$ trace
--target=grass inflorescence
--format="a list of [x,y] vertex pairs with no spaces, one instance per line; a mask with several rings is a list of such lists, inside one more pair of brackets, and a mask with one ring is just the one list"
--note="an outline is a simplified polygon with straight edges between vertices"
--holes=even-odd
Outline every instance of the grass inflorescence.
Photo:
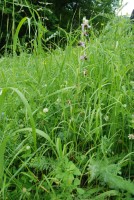
[[[83,200],[90,199],[132,199],[134,196],[134,184],[133,180],[134,176],[134,147],[133,143],[134,135],[134,105],[133,101],[134,97],[134,72],[133,68],[134,64],[133,41],[133,26],[128,19],[118,18],[113,18],[102,31],[99,36],[95,36],[94,29],[90,27],[90,40],[81,41],[81,36],[73,37],[69,36],[66,48],[64,50],[59,47],[49,52],[43,52],[36,54],[28,54],[24,51],[17,55],[2,57],[0,60],[0,199],[40,199],[51,200],[62,199],[66,200],[77,199]],[[86,59],[81,59],[81,55],[85,55],[86,52]],[[16,50],[17,40],[16,38],[14,50]],[[82,46],[73,45],[81,42]]]

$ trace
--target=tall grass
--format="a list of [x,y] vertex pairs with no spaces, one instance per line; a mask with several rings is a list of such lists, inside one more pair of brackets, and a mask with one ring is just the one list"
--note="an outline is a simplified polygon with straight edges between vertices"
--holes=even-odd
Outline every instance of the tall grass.
[[[27,54],[27,52],[22,52],[18,57],[17,55],[4,57],[0,58],[0,88],[14,88],[18,95],[14,95],[14,92],[6,92],[6,95],[1,92],[0,99],[2,103],[0,109],[0,132],[1,146],[2,150],[0,154],[2,161],[0,166],[1,174],[1,199],[50,199],[54,200],[59,199],[132,199],[134,194],[133,171],[134,171],[133,162],[134,155],[133,146],[133,140],[129,140],[128,136],[133,133],[133,88],[133,77],[134,73],[133,68],[133,62],[134,58],[132,40],[133,42],[133,28],[128,19],[118,18],[113,18],[106,26],[97,38],[93,27],[90,32],[90,42],[87,42],[86,48],[87,60],[79,60],[83,50],[76,45],[80,36],[75,37],[69,36],[67,46],[63,51],[59,46],[50,52],[43,52],[42,47],[38,46],[40,54]],[[5,143],[3,139],[3,135],[9,138]],[[15,38],[15,50],[17,44]]]

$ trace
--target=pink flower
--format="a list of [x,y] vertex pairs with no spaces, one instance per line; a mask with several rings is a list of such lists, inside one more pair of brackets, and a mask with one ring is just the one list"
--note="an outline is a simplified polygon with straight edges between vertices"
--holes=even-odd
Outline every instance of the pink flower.
[[85,42],[80,41],[78,44],[78,46],[80,46],[84,48],[85,48]]
[[91,26],[89,24],[89,20],[86,19],[86,17],[83,17],[83,23],[81,24],[83,33],[86,27],[87,30],[87,28],[91,28]]
[[82,55],[81,57],[80,55],[80,60],[87,60],[87,56],[86,55]]

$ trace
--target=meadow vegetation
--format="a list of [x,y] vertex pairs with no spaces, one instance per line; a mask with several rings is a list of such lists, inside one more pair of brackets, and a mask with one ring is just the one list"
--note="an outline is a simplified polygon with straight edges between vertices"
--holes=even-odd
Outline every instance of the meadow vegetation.
[[[82,48],[76,44],[80,41],[80,32],[78,29],[75,34],[65,33],[67,44],[64,50],[55,44],[56,48],[43,51],[40,38],[30,53],[26,46],[20,46],[18,42],[18,34],[15,35],[13,45],[14,53],[0,57],[0,199],[37,200],[88,200],[111,199],[118,200],[130,200],[134,198],[134,103],[134,65],[133,26],[128,19],[113,17],[97,37],[96,32],[92,26],[90,30],[90,41],[86,41],[86,47]],[[84,52],[86,52],[86,60],[79,59]],[[15,55],[17,47],[19,50],[19,55]]]

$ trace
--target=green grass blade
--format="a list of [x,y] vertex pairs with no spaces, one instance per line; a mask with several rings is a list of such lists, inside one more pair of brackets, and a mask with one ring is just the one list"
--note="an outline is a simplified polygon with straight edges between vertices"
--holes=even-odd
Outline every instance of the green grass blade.
[[6,91],[5,89],[0,89],[0,115],[1,115],[3,104],[5,99]]
[[9,138],[8,136],[4,138],[0,145],[0,188],[2,188],[2,184],[3,180],[2,182],[4,171],[4,155],[6,147],[6,144]]
[[[47,135],[44,131],[37,129],[35,129],[37,134],[43,137],[49,142],[55,146],[55,145],[51,139],[48,134]],[[23,132],[27,131],[32,132],[32,128],[22,128],[24,129],[20,129],[16,131],[15,132],[15,133],[19,132]]]
[[[55,146],[54,142],[52,141],[48,134],[47,135],[44,131],[37,129],[35,129],[36,133],[44,138],[50,143],[53,150],[55,154],[57,154],[54,148]],[[22,128],[24,129],[20,129],[14,132],[16,133],[30,131],[28,132],[32,132],[32,128]]]
[[[15,54],[17,46],[18,35],[22,26],[25,22],[27,19],[28,21],[28,27],[30,27],[30,21],[29,18],[25,17],[19,22],[19,23],[16,30],[15,34],[13,38],[13,54]],[[29,29],[29,35],[30,33],[30,28]]]
[[13,90],[15,93],[16,91],[16,93],[20,98],[25,106],[29,115],[30,120],[32,129],[32,134],[34,143],[34,147],[36,150],[37,147],[36,142],[37,144],[36,137],[36,131],[34,119],[32,113],[31,108],[26,98],[25,97],[18,89],[10,87],[9,89]]

